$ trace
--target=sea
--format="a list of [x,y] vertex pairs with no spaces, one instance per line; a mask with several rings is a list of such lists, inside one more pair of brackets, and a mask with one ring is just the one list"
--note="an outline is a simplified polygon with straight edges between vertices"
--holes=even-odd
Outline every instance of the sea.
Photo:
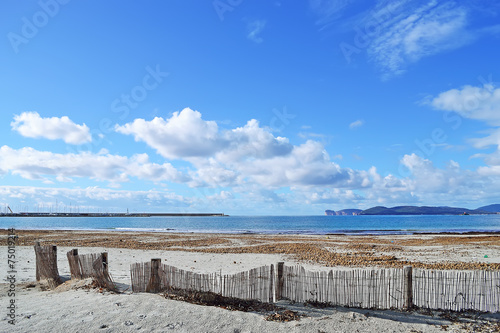
[[95,230],[145,232],[174,232],[259,234],[315,234],[319,235],[336,234],[364,234],[371,235],[390,234],[448,233],[500,232],[500,215],[429,215],[367,216],[225,216],[203,217],[12,217],[6,216],[0,217],[0,229],[70,230]]

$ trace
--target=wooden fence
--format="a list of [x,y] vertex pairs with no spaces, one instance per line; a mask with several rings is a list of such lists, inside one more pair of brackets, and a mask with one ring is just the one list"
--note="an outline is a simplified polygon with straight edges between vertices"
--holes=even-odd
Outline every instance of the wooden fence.
[[[108,270],[108,258],[107,253],[97,253],[93,254],[79,255],[77,248],[67,252],[67,257],[70,268],[71,278],[81,279],[92,278],[98,287],[100,287],[115,291],[117,290],[112,280]],[[57,245],[40,246],[40,242],[36,242],[34,246],[36,261],[36,281],[47,280],[49,288],[53,289],[60,285],[63,281],[58,272],[57,259]]]
[[57,263],[57,246],[41,246],[40,242],[36,242],[34,246],[35,253],[36,259],[36,281],[45,280],[48,282],[49,287],[53,289],[63,282],[59,275]]
[[500,271],[447,271],[415,269],[413,277],[413,302],[415,306],[424,308],[450,310],[454,311],[473,310],[487,312],[500,312]]
[[150,262],[142,263],[136,263],[131,265],[131,279],[133,292],[158,292],[171,288],[205,292],[211,292],[219,294],[226,297],[257,300],[264,302],[272,302],[274,297],[273,291],[274,281],[274,266],[264,266],[235,274],[208,273],[210,274],[197,273],[176,268],[172,266],[159,264],[160,259],[154,259]]
[[298,302],[309,301],[313,302],[326,303],[333,305],[362,308],[391,309],[403,309],[411,307],[411,283],[407,282],[411,279],[411,268],[401,269],[365,269],[335,270],[316,272],[308,271],[299,266],[284,266],[284,281],[282,293],[282,297]]
[[96,282],[97,286],[105,288],[109,290],[116,290],[115,286],[108,271],[108,255],[106,252],[100,253],[94,253],[82,255],[78,254],[77,248],[67,252],[68,263],[70,267],[71,277],[78,279],[92,278]]
[[161,264],[159,259],[153,259],[151,263],[139,263],[131,265],[132,291],[137,292],[158,292],[172,287],[187,290],[218,293],[223,296],[257,300],[264,302],[271,302],[284,299],[296,302],[311,302],[326,303],[335,306],[382,309],[409,309],[413,307],[458,311],[469,310],[488,312],[500,312],[500,271],[436,271],[407,268],[397,269],[361,269],[335,270],[316,272],[308,271],[299,266],[286,266],[282,263],[256,268],[248,271],[230,275],[215,273],[206,274],[196,273]]

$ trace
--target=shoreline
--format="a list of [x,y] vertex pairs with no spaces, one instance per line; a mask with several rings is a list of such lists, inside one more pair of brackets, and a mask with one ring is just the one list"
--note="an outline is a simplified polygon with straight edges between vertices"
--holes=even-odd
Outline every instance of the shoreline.
[[[500,269],[500,235],[492,234],[457,235],[383,235],[378,236],[358,235],[351,236],[301,235],[260,235],[188,233],[169,233],[108,231],[15,230],[17,237],[16,250],[16,325],[9,325],[9,332],[54,331],[109,332],[163,331],[192,332],[353,332],[442,332],[446,330],[454,332],[472,332],[484,327],[493,331],[499,326],[500,313],[453,313],[420,309],[409,311],[379,310],[339,307],[317,307],[281,300],[275,305],[305,315],[298,320],[287,322],[266,322],[267,314],[252,312],[230,311],[219,307],[198,305],[166,298],[157,294],[133,293],[130,287],[130,265],[139,262],[147,262],[154,258],[160,258],[162,263],[193,272],[234,274],[258,267],[283,262],[287,265],[299,265],[310,271],[328,271],[333,268],[341,270],[357,267],[401,267],[410,263],[417,267],[440,269]],[[92,288],[89,280],[70,280],[70,273],[66,252],[76,248],[82,254],[108,252],[110,275],[121,292],[115,293]],[[57,257],[59,273],[67,281],[53,290],[47,290],[44,285],[35,282],[36,261],[33,246],[37,240],[43,245],[57,245]],[[0,230],[0,251],[7,253],[7,230]],[[9,285],[4,277],[0,284],[0,292],[5,295]],[[2,313],[0,325],[7,325],[6,316]],[[0,262],[0,270],[7,271],[5,260]]]
[[225,217],[230,216],[223,213],[16,213],[8,214],[0,213],[0,217],[67,217],[131,217]]
[[[258,236],[262,235],[277,236],[367,236],[407,236],[430,235],[500,235],[500,231],[486,230],[451,231],[405,230],[390,229],[380,230],[345,230],[345,232],[332,232],[324,233],[302,232],[274,232],[244,231],[239,232],[229,231],[207,231],[197,230],[193,231],[185,230],[181,230],[170,228],[104,228],[95,229],[89,228],[82,229],[72,228],[43,228],[38,229],[28,228],[18,228],[12,227],[16,230],[27,232],[119,232],[142,233],[165,234],[189,234],[212,235],[254,235]],[[0,228],[0,233],[5,232],[12,228]]]
[[[377,235],[319,235],[297,234],[240,234],[218,233],[144,232],[108,230],[16,230],[17,240],[16,246],[33,246],[36,241],[40,241],[42,245],[55,245],[63,247],[102,247],[118,249],[154,250],[161,251],[220,254],[263,254],[284,255],[298,263],[306,263],[326,267],[401,267],[410,265],[416,268],[464,270],[500,270],[500,233],[432,234],[393,235],[389,234]],[[7,245],[7,230],[0,229],[0,245]]]

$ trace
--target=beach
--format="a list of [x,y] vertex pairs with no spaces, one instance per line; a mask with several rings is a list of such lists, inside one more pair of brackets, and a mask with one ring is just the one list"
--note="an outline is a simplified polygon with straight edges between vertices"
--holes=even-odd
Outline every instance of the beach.
[[[383,332],[395,332],[492,331],[499,331],[499,314],[476,314],[445,315],[441,312],[420,310],[410,311],[377,310],[336,307],[318,307],[279,300],[277,305],[301,314],[300,320],[284,322],[267,321],[268,313],[232,311],[220,307],[199,305],[166,298],[157,294],[133,293],[130,287],[130,264],[149,261],[153,258],[160,258],[161,262],[181,269],[202,273],[220,272],[232,274],[258,267],[283,262],[287,265],[300,265],[309,270],[347,269],[354,267],[399,267],[412,266],[417,268],[467,270],[500,270],[500,234],[447,234],[358,236],[348,235],[282,235],[236,234],[158,233],[145,232],[17,230],[16,259],[16,325],[9,325],[6,310],[1,315],[1,331],[18,332],[44,331],[107,332],[163,332],[365,332],[376,330]],[[116,293],[89,287],[89,281],[69,280],[70,274],[66,252],[76,248],[80,254],[108,252],[110,274],[120,291]],[[57,245],[59,274],[67,281],[53,290],[46,290],[42,284],[36,283],[35,272],[35,256],[33,245],[37,240],[43,245]],[[0,263],[0,271],[7,272],[7,230],[2,230],[0,244],[4,259]],[[10,286],[4,276],[1,286],[2,304],[8,304],[7,292]]]

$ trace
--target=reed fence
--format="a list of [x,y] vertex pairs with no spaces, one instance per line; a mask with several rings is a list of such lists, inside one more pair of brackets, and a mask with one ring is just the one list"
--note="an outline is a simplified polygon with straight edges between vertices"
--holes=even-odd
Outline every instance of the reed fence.
[[36,242],[34,246],[35,253],[36,259],[36,281],[46,280],[50,288],[52,289],[56,287],[63,282],[59,275],[57,263],[57,246],[46,245],[42,246],[40,242]]
[[230,297],[267,302],[273,301],[274,270],[273,265],[269,266],[264,266],[235,274],[223,274],[218,272],[205,274],[188,271],[164,264],[160,265],[160,259],[154,259],[150,262],[131,264],[131,279],[133,292],[159,292],[171,288],[203,292],[211,292],[219,294],[226,297]]
[[70,268],[71,276],[73,278],[79,279],[92,278],[99,287],[107,288],[109,290],[116,290],[115,286],[108,271],[108,255],[106,252],[100,253],[95,253],[80,255],[76,249],[67,252],[67,257]]
[[317,271],[308,271],[299,266],[284,266],[284,283],[281,297],[298,302],[308,302],[328,303],[335,306],[342,306],[362,308],[391,309],[402,309],[411,307],[411,294],[408,290],[412,286],[407,282],[411,269],[364,269]]
[[193,272],[162,264],[160,259],[154,259],[150,262],[131,264],[132,291],[137,292],[157,292],[171,288],[203,292],[213,292],[223,296],[272,302],[282,299],[298,302],[307,302],[324,303],[334,306],[340,306],[377,309],[409,309],[413,307],[457,311],[472,310],[486,312],[500,312],[500,271],[441,271],[406,268],[398,269],[348,269],[313,272],[298,266],[285,266],[282,262],[276,265],[264,266],[236,274],[223,274],[219,272],[206,274]]
[[451,271],[433,270],[415,269],[413,277],[413,301],[416,307],[457,311],[472,310],[486,312],[500,312],[500,271]]

